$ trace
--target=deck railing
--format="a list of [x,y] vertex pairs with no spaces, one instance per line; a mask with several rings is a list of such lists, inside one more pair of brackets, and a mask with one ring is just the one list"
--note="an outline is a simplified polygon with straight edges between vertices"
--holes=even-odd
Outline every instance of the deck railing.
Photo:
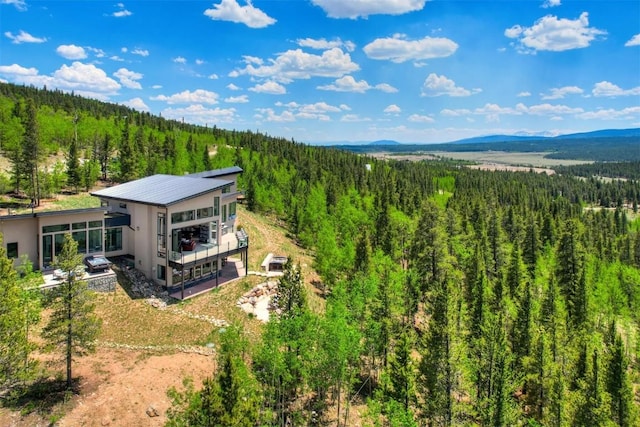
[[248,238],[245,233],[237,233],[234,235],[229,235],[230,237],[225,239],[217,245],[205,243],[197,243],[195,249],[191,251],[170,251],[170,260],[177,264],[183,265],[196,263],[199,260],[205,260],[209,258],[223,256],[228,253],[234,252],[235,253],[240,249],[248,246]]

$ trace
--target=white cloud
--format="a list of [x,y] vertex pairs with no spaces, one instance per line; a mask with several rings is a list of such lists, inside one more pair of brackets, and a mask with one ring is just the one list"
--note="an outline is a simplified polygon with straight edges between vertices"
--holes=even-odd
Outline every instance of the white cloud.
[[124,105],[137,110],[139,111],[148,112],[151,110],[149,108],[141,98],[137,97],[136,97],[122,103]]
[[127,47],[123,47],[120,49],[122,53],[126,53],[128,52],[128,48]]
[[87,50],[94,53],[94,55],[98,58],[102,58],[105,56],[105,52],[102,49],[90,47],[86,47],[86,51]]
[[57,47],[56,52],[61,56],[67,59],[83,59],[87,57],[84,47],[77,46],[72,44],[73,45],[61,45]]
[[336,80],[332,83],[327,85],[318,86],[317,89],[330,91],[343,92],[349,92],[364,93],[372,87],[364,80],[356,81],[354,77],[348,75],[340,78]]
[[440,114],[446,117],[457,117],[464,116],[472,114],[471,110],[467,109],[454,109],[456,110],[448,109],[444,109],[440,111]]
[[356,114],[347,114],[343,116],[342,116],[340,120],[342,122],[367,122],[372,120],[370,118],[362,117]]
[[141,49],[137,48],[130,53],[137,55],[144,57],[150,56],[149,55],[149,51],[145,49]]
[[241,89],[241,88],[232,83],[231,83],[226,86],[229,90],[236,91]]
[[86,90],[111,94],[117,92],[121,86],[114,80],[108,77],[104,70],[98,68],[92,64],[85,64],[78,62],[73,62],[71,66],[64,65],[54,73],[54,79],[61,84],[55,84],[56,87],[62,86],[71,89]]
[[277,95],[286,94],[286,88],[278,83],[274,81],[268,81],[263,84],[258,84],[248,90],[259,93],[264,93]]
[[546,103],[544,104],[533,105],[528,107],[522,104],[516,104],[516,110],[526,114],[544,116],[553,116],[574,114],[578,114],[584,111],[582,108],[577,108],[571,107],[564,105],[554,105]]
[[214,73],[215,74],[210,74],[208,77],[208,79],[216,80],[220,77],[218,75]]
[[482,107],[476,108],[473,112],[474,114],[479,115],[485,116],[485,119],[489,122],[500,122],[500,115],[520,115],[524,113],[520,110],[507,107],[501,107],[496,104],[491,104],[487,103]]
[[259,113],[255,117],[261,120],[264,120],[270,122],[291,122],[295,121],[295,115],[290,111],[284,111],[279,115],[275,113],[273,109],[269,108],[262,108],[257,110]]
[[518,93],[517,97],[527,97],[531,96],[531,93],[527,91],[523,91],[523,92]]
[[636,46],[640,46],[640,34],[636,34],[629,40],[625,43],[626,48],[627,47]]
[[4,4],[14,5],[15,8],[20,11],[26,11],[27,9],[27,5],[25,1],[23,0],[2,0],[1,3]]
[[413,114],[408,117],[408,121],[412,122],[421,123],[432,123],[435,121],[432,117],[424,115]]
[[189,123],[205,125],[220,123],[230,123],[234,121],[236,111],[234,108],[224,109],[219,108],[211,109],[200,104],[196,104],[183,108],[167,108],[162,111],[161,115],[165,118],[179,120],[184,120]]
[[0,65],[0,75],[24,76],[38,76],[38,70],[32,67],[28,68],[23,67],[17,64],[13,64],[8,66]]
[[65,91],[73,91],[79,95],[103,100],[107,100],[110,95],[115,95],[121,87],[119,83],[108,77],[106,73],[101,69],[92,64],[85,64],[75,61],[71,66],[63,65],[50,76],[43,75],[39,75],[37,69],[33,68],[26,68],[16,64],[8,66],[0,66],[0,74],[9,78],[13,83],[29,85],[40,87],[46,86],[50,88],[55,88]]
[[251,28],[263,28],[273,24],[277,21],[270,17],[261,10],[253,6],[250,0],[246,0],[246,6],[240,6],[236,0],[222,0],[220,4],[214,4],[214,9],[206,9],[204,15],[214,20],[221,20],[244,24]]
[[356,19],[360,17],[366,18],[370,15],[380,14],[397,15],[422,10],[427,0],[332,0],[312,0],[313,4],[322,8],[329,17],[334,18],[343,18]]
[[592,91],[592,94],[597,97],[612,97],[621,96],[640,95],[640,86],[633,88],[625,90],[614,84],[610,82],[606,81],[601,81],[603,82],[596,83]]
[[114,61],[122,62],[125,60],[117,55],[114,55],[109,58],[110,59]]
[[552,88],[549,94],[541,94],[541,98],[544,100],[562,99],[565,95],[574,94],[582,94],[584,91],[580,88],[576,86],[566,86],[559,88]]
[[338,38],[338,39],[332,41],[328,41],[324,38],[318,39],[307,38],[303,39],[298,39],[297,44],[302,47],[308,47],[314,49],[321,50],[325,50],[333,48],[342,48],[344,47],[346,51],[351,52],[355,49],[356,46],[353,42],[349,41],[344,42]]
[[439,76],[431,72],[423,84],[421,96],[435,97],[445,95],[456,97],[460,97],[469,96],[473,94],[481,92],[481,89],[474,89],[470,90],[456,86],[454,81],[443,75]]
[[326,103],[327,102],[318,102],[313,104],[307,104],[299,107],[299,111],[305,113],[319,114],[324,113],[334,113],[342,111],[339,107],[336,107]]
[[402,112],[401,108],[395,104],[392,104],[388,106],[382,111],[386,114],[398,114]]
[[152,89],[160,89],[164,86],[157,84],[152,86],[151,85]]
[[8,38],[11,39],[13,44],[30,43],[42,43],[48,40],[45,38],[39,38],[32,35],[22,30],[16,35],[8,31],[3,34]]
[[561,0],[544,0],[544,1],[541,7],[543,8],[547,8],[556,7],[561,5]]
[[295,79],[308,79],[314,76],[325,77],[340,77],[361,68],[351,60],[350,55],[337,48],[333,48],[323,52],[321,56],[304,52],[300,49],[286,51],[270,61],[268,65],[262,65],[262,60],[258,64],[253,57],[249,60],[245,58],[247,65],[244,69],[236,70],[229,75],[233,77],[245,74],[262,78],[268,78],[287,83]]
[[609,109],[602,109],[594,111],[586,112],[577,115],[578,118],[586,120],[592,120],[596,119],[601,120],[618,120],[622,119],[629,120],[637,120],[640,116],[640,105],[635,107],[631,107],[625,108],[621,110]]
[[142,79],[143,75],[139,73],[129,70],[125,68],[121,68],[116,71],[113,75],[119,79],[120,83],[124,86],[128,88],[135,89],[142,89],[142,87],[138,80]]
[[172,59],[173,62],[178,63],[185,64],[187,62],[186,58],[182,57],[183,56],[179,56]]
[[225,102],[230,103],[245,103],[249,102],[249,99],[247,95],[246,94],[235,97],[228,97],[224,99]]
[[372,86],[364,80],[357,81],[352,76],[348,75],[335,80],[333,83],[325,85],[317,86],[317,89],[322,90],[341,92],[347,92],[364,93],[369,90],[374,89],[389,93],[394,93],[398,91],[397,89],[390,85],[385,83],[379,84],[375,86]]
[[520,53],[534,53],[537,51],[562,51],[587,47],[594,40],[599,36],[607,35],[606,31],[600,30],[589,26],[588,13],[584,11],[577,20],[563,19],[558,19],[556,16],[550,15],[545,16],[536,21],[532,27],[523,27],[516,25],[504,31],[505,36],[509,38],[517,39],[518,43],[517,48]]
[[396,34],[392,37],[382,38],[377,39],[366,45],[363,49],[366,54],[369,58],[381,60],[389,60],[396,63],[400,63],[408,61],[417,61],[426,59],[447,57],[453,54],[457,50],[458,46],[454,41],[446,38],[433,38],[428,36],[418,40],[407,40],[405,35],[400,34]]
[[380,83],[382,84],[377,84],[374,88],[383,92],[388,93],[397,93],[398,91],[398,89],[386,83]]
[[201,59],[196,59],[195,61],[196,65],[201,65],[205,63],[205,61]]
[[118,3],[116,6],[119,10],[113,13],[112,16],[118,18],[130,16],[133,15],[131,14],[133,13],[126,9],[123,3]]
[[218,95],[217,93],[201,89],[198,89],[193,91],[186,90],[182,92],[174,94],[170,96],[160,95],[155,97],[151,97],[152,100],[157,101],[163,101],[169,104],[188,104],[192,103],[203,104],[218,104]]

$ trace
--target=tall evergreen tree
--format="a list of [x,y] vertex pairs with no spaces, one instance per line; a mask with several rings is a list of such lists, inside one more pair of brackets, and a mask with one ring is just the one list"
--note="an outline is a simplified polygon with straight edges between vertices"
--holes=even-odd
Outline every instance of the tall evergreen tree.
[[78,142],[77,125],[79,118],[77,114],[73,117],[74,125],[74,135],[70,143],[66,161],[67,184],[74,188],[75,192],[78,192],[78,187],[80,186],[82,179],[80,168],[78,148]]
[[575,328],[582,328],[587,319],[586,273],[584,267],[584,260],[585,254],[584,249],[580,241],[580,234],[578,225],[575,220],[571,220],[566,225],[560,237],[556,251],[556,262],[555,275],[559,287],[565,299],[569,320]]
[[100,330],[101,320],[94,314],[95,306],[93,292],[88,289],[86,281],[82,280],[84,269],[82,262],[82,254],[78,253],[76,242],[68,232],[64,238],[62,249],[56,260],[56,266],[64,272],[65,278],[63,284],[49,291],[49,305],[52,311],[48,324],[43,328],[43,337],[47,343],[47,348],[52,349],[62,348],[66,362],[66,385],[68,389],[72,389],[72,363],[74,356],[80,356],[95,351],[95,340]]
[[628,371],[629,363],[625,351],[624,344],[620,335],[613,326],[612,331],[615,336],[608,345],[608,355],[606,375],[606,389],[610,396],[610,407],[611,417],[618,426],[625,427],[629,427],[637,425],[638,418],[637,409],[634,403],[634,395]]

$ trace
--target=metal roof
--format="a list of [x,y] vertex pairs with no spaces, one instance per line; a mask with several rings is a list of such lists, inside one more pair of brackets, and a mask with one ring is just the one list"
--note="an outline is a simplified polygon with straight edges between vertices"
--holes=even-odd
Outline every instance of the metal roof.
[[170,205],[211,192],[226,185],[232,184],[232,181],[220,179],[204,179],[192,176],[154,175],[93,192],[90,194],[102,198],[113,199],[160,206],[166,206]]
[[105,208],[99,207],[93,208],[86,208],[72,209],[52,211],[36,211],[33,213],[29,213],[6,215],[0,216],[0,220],[12,220],[37,217],[58,216],[81,214],[89,213],[94,212],[105,212]]
[[243,169],[237,166],[230,167],[212,170],[194,173],[186,175],[185,176],[201,178],[213,178],[225,176],[244,172]]

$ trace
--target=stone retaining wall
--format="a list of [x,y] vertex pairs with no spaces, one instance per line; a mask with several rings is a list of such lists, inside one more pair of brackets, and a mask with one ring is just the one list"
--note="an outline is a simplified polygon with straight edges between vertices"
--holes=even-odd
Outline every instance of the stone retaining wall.
[[88,284],[88,288],[97,292],[113,292],[115,289],[117,281],[117,276],[114,274],[95,278],[90,278],[87,280]]

